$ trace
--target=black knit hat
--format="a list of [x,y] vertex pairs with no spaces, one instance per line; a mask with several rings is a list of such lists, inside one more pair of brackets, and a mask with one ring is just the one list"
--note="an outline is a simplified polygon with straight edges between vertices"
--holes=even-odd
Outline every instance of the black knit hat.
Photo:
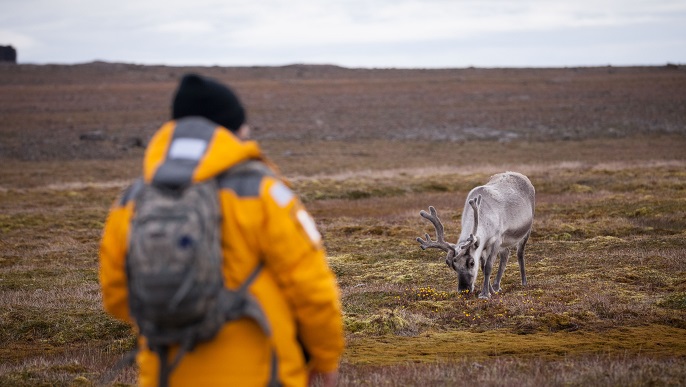
[[234,132],[238,130],[245,121],[245,112],[238,98],[230,88],[212,79],[193,74],[187,74],[182,79],[174,97],[172,111],[172,118],[177,119],[188,116],[202,116]]

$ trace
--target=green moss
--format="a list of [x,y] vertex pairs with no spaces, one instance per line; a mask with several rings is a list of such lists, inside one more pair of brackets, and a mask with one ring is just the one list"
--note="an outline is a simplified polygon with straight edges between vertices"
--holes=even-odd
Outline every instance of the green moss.
[[349,332],[366,336],[381,336],[388,335],[411,336],[416,335],[423,328],[430,325],[430,320],[421,314],[413,313],[403,308],[380,308],[378,312],[366,317],[362,317],[358,315],[346,315],[344,318],[344,325]]
[[2,342],[7,343],[23,342],[46,343],[57,346],[100,340],[120,339],[131,335],[131,329],[128,325],[113,319],[99,310],[91,310],[75,305],[70,308],[51,309],[48,314],[44,308],[14,307],[10,310],[3,313],[0,327]]
[[587,185],[579,184],[572,184],[568,189],[569,192],[578,193],[589,193],[593,192],[593,188]]
[[658,306],[669,309],[682,310],[686,310],[686,292],[680,292],[668,295],[663,299],[657,303]]

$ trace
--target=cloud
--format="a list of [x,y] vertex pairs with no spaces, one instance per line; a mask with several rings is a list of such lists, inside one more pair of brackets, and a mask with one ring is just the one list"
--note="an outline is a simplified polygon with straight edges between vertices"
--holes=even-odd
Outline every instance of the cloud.
[[[654,63],[667,61],[686,62],[686,3],[682,0],[517,0],[375,0],[197,0],[193,2],[176,0],[126,0],[93,2],[86,0],[3,0],[3,11],[0,15],[0,38],[18,48],[22,58],[36,62],[81,62],[96,59],[142,63],[252,65],[303,62],[331,63],[347,66],[444,66],[469,64],[505,66],[509,57],[512,64],[549,65],[553,57],[568,60],[567,65],[635,62],[640,53],[632,53],[626,48],[640,41],[640,48],[657,47],[646,51],[640,63]],[[519,52],[529,52],[525,55],[512,55]]]
[[0,29],[0,45],[13,45],[14,47],[31,48],[37,46],[37,41],[33,38],[31,36],[20,33],[13,31],[8,30]]
[[324,44],[365,44],[427,41],[445,39],[468,39],[487,34],[507,33],[521,31],[550,31],[563,29],[608,26],[627,26],[659,20],[661,13],[679,11],[686,12],[686,4],[671,1],[663,2],[636,2],[628,4],[624,1],[577,1],[573,2],[545,1],[445,1],[441,0],[425,1],[412,0],[375,2],[368,6],[365,2],[347,2],[343,1],[323,2],[301,1],[289,2],[286,7],[279,1],[259,2],[252,9],[253,22],[230,33],[238,45],[269,48],[284,46],[318,46]]
[[196,35],[200,35],[213,32],[214,30],[212,23],[202,20],[178,20],[170,22],[158,24],[150,28],[151,31],[179,36]]

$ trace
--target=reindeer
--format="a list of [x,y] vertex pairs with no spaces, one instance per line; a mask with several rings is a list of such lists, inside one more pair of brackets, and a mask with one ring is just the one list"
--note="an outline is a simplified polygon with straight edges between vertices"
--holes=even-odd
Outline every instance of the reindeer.
[[[486,185],[476,187],[469,192],[462,215],[462,230],[457,245],[444,241],[444,229],[434,207],[429,206],[430,214],[422,210],[419,214],[434,225],[437,235],[437,241],[431,240],[429,234],[425,234],[426,240],[416,238],[422,249],[433,248],[441,249],[447,253],[446,264],[458,273],[458,291],[473,292],[479,266],[484,274],[483,286],[478,298],[489,299],[490,295],[500,291],[500,284],[508,259],[510,248],[516,246],[517,257],[523,286],[527,284],[524,260],[524,249],[531,232],[533,222],[535,201],[535,189],[527,177],[517,172],[507,172],[493,175]],[[494,284],[490,284],[490,277],[496,256],[500,257],[499,269]]]

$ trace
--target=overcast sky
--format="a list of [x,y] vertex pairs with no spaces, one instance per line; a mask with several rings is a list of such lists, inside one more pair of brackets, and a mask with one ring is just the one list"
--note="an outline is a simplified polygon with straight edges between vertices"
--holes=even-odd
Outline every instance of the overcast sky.
[[18,51],[18,63],[82,63],[96,60],[143,64],[230,66],[309,64],[333,64],[348,67],[396,67],[409,68],[468,67],[540,67],[686,64],[686,0],[399,0],[124,0],[108,1],[86,0],[0,0],[0,45],[13,45]]

